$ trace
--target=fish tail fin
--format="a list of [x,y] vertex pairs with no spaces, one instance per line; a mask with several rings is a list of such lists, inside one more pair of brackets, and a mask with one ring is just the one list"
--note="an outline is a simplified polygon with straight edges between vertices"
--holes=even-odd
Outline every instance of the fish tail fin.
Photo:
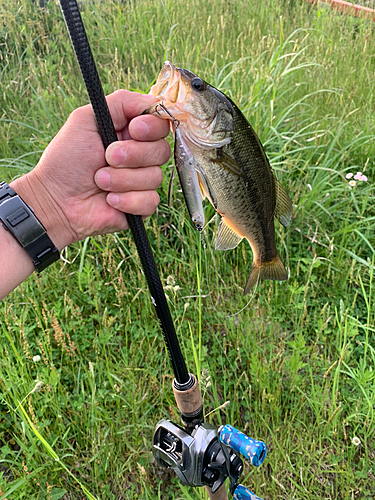
[[283,281],[288,279],[288,274],[284,266],[278,253],[272,260],[264,262],[260,265],[257,265],[254,261],[251,268],[243,293],[244,297],[260,280],[274,280]]

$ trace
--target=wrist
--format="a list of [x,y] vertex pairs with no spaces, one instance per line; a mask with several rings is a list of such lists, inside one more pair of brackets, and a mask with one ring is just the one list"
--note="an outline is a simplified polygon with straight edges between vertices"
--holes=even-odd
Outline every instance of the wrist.
[[48,191],[39,181],[32,171],[9,184],[12,188],[33,211],[46,230],[47,234],[59,251],[74,241],[68,224],[63,213]]

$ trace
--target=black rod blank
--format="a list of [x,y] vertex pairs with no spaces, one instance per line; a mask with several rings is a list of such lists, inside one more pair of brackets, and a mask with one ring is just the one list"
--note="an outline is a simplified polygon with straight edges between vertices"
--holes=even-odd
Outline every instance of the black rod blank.
[[[181,390],[190,388],[192,382],[185,363],[177,337],[158,271],[156,266],[141,216],[137,216],[125,213],[135,242],[142,266],[151,295],[151,299],[154,304],[169,354],[176,381]],[[99,132],[105,149],[113,142],[117,141],[117,137],[91,50],[76,0],[60,0],[60,4],[71,40],[82,75],[94,112]]]

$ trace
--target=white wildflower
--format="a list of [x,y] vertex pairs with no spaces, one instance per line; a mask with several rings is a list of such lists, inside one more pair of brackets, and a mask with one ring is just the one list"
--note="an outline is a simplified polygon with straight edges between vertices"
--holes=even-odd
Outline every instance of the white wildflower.
[[355,175],[353,173],[349,173],[345,176],[348,180],[352,178],[354,176],[354,181],[350,181],[349,184],[353,186],[356,184],[351,184],[352,182],[357,181],[367,182],[368,180],[367,176],[362,173],[363,172],[357,172]]
[[357,437],[355,435],[352,439],[352,444],[356,446],[359,446],[361,444],[361,440]]
[[34,355],[36,356],[32,356],[34,357],[32,358],[35,363],[39,362],[41,360],[41,356],[39,355]]

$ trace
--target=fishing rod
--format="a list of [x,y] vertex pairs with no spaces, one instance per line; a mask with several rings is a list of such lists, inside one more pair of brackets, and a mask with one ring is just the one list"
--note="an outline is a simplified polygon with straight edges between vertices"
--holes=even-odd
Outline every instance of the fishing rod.
[[[152,444],[155,457],[159,465],[174,470],[182,484],[195,487],[205,486],[211,500],[228,500],[225,482],[229,477],[231,494],[235,500],[262,500],[237,482],[243,470],[243,458],[249,460],[252,465],[257,466],[264,461],[267,451],[265,443],[250,438],[230,425],[222,426],[218,429],[204,422],[202,398],[197,379],[193,374],[189,373],[181,350],[155,261],[141,217],[125,213],[133,237],[164,338],[175,377],[172,386],[176,402],[181,414],[183,427],[164,419],[160,420],[155,429]],[[117,137],[89,43],[76,0],[59,0],[60,5],[96,120],[99,134],[105,149],[113,142],[117,141]]]

